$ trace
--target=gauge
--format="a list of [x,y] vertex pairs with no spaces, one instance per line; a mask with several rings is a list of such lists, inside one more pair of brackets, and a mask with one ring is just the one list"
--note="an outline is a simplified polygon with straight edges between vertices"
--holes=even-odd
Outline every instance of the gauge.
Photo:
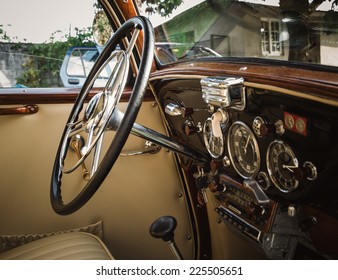
[[208,151],[213,158],[217,158],[221,157],[224,151],[224,141],[222,133],[219,137],[214,136],[212,126],[212,122],[211,118],[209,118],[205,121],[203,129],[203,136],[205,145]]
[[304,134],[306,130],[306,125],[304,119],[300,118],[297,118],[295,125],[297,132],[302,133],[300,134]]
[[276,140],[269,145],[267,153],[267,166],[270,177],[275,186],[283,192],[290,192],[297,188],[299,183],[297,179],[298,161],[293,151],[287,144],[280,140]]
[[236,171],[244,178],[251,178],[255,177],[258,173],[260,168],[260,156],[258,144],[253,132],[251,130],[245,123],[238,121],[232,124],[229,130],[228,139],[228,148],[231,161]]
[[287,128],[289,129],[293,129],[294,125],[294,119],[291,115],[287,114],[288,115],[285,115],[284,121]]

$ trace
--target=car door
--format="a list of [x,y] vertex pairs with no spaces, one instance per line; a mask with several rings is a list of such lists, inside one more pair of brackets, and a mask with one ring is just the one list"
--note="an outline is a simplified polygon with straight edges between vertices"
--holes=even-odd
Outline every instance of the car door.
[[[46,77],[50,80],[35,79],[40,83],[28,84],[42,68],[33,70],[34,58],[47,55],[36,52],[39,46],[42,51],[47,50],[39,43],[26,44],[6,41],[0,43],[7,57],[3,57],[2,72],[8,78],[10,86],[0,88],[0,198],[0,237],[2,241],[2,251],[42,237],[60,232],[78,230],[91,232],[101,236],[116,259],[172,259],[173,255],[165,243],[150,237],[149,227],[156,218],[165,215],[171,215],[177,218],[178,226],[174,236],[184,258],[190,259],[196,256],[196,242],[185,191],[176,164],[174,154],[162,148],[156,153],[147,153],[139,155],[129,155],[145,149],[145,140],[130,135],[123,151],[124,155],[120,156],[105,181],[91,200],[76,213],[66,216],[61,216],[55,213],[50,204],[50,186],[52,170],[58,145],[67,120],[80,88],[65,88],[60,84],[58,76],[51,73]],[[141,106],[137,122],[165,134],[164,128],[159,109],[150,94]],[[71,181],[63,192],[72,196],[80,191],[82,179],[81,175]],[[119,106],[122,112],[128,103],[122,101]],[[34,54],[24,55],[25,49],[34,50]],[[91,95],[96,94],[100,89],[94,89]],[[52,65],[45,61],[45,65]]]

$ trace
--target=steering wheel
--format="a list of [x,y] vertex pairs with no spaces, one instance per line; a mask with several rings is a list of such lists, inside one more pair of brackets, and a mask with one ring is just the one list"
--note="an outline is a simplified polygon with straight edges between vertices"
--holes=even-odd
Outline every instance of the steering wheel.
[[[127,139],[135,121],[143,99],[151,69],[154,53],[154,37],[152,25],[145,17],[137,16],[126,21],[113,35],[93,66],[76,100],[65,127],[56,156],[52,173],[50,196],[52,207],[57,214],[68,215],[80,209],[96,192],[110,171],[119,155]],[[132,54],[137,51],[136,41],[143,38],[142,53],[140,57],[139,68],[136,72],[135,82],[124,114],[117,108],[127,81]],[[62,181],[65,181],[65,177],[71,174],[81,174],[79,170],[83,172],[83,178],[85,182],[83,188],[68,201],[64,202],[61,193]],[[96,80],[101,78],[106,74],[107,69],[112,69],[102,91],[94,95],[87,104],[89,94]],[[102,144],[104,136],[109,131],[114,131],[115,133],[106,151],[102,153]],[[122,42],[130,42],[124,51],[117,46]],[[90,168],[85,167],[90,160]]]

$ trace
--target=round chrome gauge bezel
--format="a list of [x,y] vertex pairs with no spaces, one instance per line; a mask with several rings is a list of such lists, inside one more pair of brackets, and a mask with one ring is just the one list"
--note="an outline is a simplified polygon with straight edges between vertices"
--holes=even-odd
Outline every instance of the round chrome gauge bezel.
[[[266,160],[267,168],[270,178],[273,183],[280,191],[285,193],[289,193],[296,189],[299,185],[299,181],[294,177],[293,173],[292,168],[298,168],[298,161],[293,151],[290,146],[281,140],[276,140],[271,142],[267,150]],[[279,160],[282,153],[286,154],[290,160],[287,164],[288,166],[285,165],[281,166]],[[290,165],[291,160],[292,162]]]
[[[261,163],[259,147],[255,136],[253,132],[248,125],[241,121],[236,121],[231,125],[229,129],[227,142],[229,155],[232,165],[239,175],[245,179],[252,178],[256,177],[260,170],[260,165]],[[252,152],[252,163],[250,164],[243,159],[243,155],[242,150],[246,155],[248,147]],[[240,140],[242,140],[242,145],[240,145]],[[239,139],[235,140],[237,136]],[[244,137],[246,139],[243,141]]]
[[213,119],[209,118],[205,121],[203,128],[203,137],[204,143],[210,155],[214,158],[219,158],[223,155],[224,151],[224,140],[223,133],[220,137],[216,137],[213,135],[212,124],[212,120]]

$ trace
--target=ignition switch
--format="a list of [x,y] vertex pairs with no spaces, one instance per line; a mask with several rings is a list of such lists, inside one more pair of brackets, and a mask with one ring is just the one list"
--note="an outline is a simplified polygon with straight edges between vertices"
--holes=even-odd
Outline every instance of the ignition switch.
[[198,174],[196,174],[195,179],[195,183],[197,187],[198,190],[197,197],[199,205],[200,206],[205,206],[205,205],[208,201],[206,193],[206,190],[209,184],[209,181],[207,176],[204,172],[203,168],[199,167],[198,168]]

